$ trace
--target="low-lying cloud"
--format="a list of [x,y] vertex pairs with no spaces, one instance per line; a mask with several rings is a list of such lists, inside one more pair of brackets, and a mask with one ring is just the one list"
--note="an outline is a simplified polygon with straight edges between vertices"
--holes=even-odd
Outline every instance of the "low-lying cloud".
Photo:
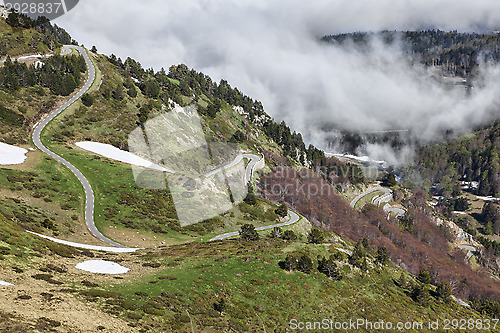
[[[468,31],[481,28],[500,26],[500,16],[491,15],[500,11],[500,3],[493,1],[479,1],[472,4],[468,1],[372,1],[364,0],[355,2],[320,0],[312,2],[296,1],[237,0],[233,1],[211,0],[126,2],[115,0],[87,0],[57,22],[68,29],[80,42],[97,45],[100,52],[124,57],[131,56],[147,67],[158,69],[182,62],[209,75],[216,80],[225,79],[245,93],[262,101],[267,112],[278,120],[285,120],[291,128],[302,133],[309,142],[325,149],[328,138],[335,137],[339,130],[367,132],[401,129],[409,130],[409,138],[424,141],[438,137],[445,129],[466,130],[490,118],[496,110],[497,93],[500,84],[498,68],[484,65],[482,85],[474,88],[471,94],[466,94],[463,88],[449,89],[431,77],[424,67],[411,63],[398,43],[388,46],[375,39],[371,41],[368,50],[361,50],[354,45],[335,46],[318,41],[322,36],[337,33],[369,30],[435,28]],[[368,145],[364,150],[377,159],[388,159],[394,163],[408,156],[407,149],[402,152],[379,145]]]

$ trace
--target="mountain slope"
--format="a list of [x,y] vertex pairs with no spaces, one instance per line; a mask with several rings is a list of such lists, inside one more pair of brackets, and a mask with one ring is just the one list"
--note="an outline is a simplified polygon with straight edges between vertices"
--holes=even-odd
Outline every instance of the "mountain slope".
[[[0,306],[3,329],[82,331],[141,331],[164,332],[203,331],[283,331],[291,327],[291,320],[312,321],[322,317],[345,321],[361,318],[375,322],[380,319],[421,322],[458,318],[487,319],[498,314],[498,303],[476,303],[484,314],[450,301],[446,292],[438,291],[435,285],[445,280],[438,273],[454,267],[453,272],[466,269],[462,256],[450,256],[437,228],[431,228],[432,240],[425,237],[431,226],[423,217],[427,212],[420,207],[422,197],[406,195],[407,206],[414,205],[414,228],[411,232],[394,219],[387,220],[377,208],[369,205],[360,213],[353,211],[343,196],[342,189],[357,190],[366,182],[358,167],[325,157],[323,152],[304,144],[300,135],[292,132],[284,123],[276,124],[264,111],[260,103],[244,95],[224,81],[216,84],[209,78],[182,65],[170,67],[169,73],[142,69],[139,62],[94,54],[92,58],[98,70],[97,79],[90,92],[53,121],[41,137],[54,152],[62,155],[82,171],[94,187],[96,199],[96,222],[106,235],[129,245],[147,247],[133,254],[115,254],[75,249],[38,240],[26,234],[25,229],[80,242],[95,242],[84,229],[82,191],[77,181],[63,168],[38,152],[32,153],[27,164],[1,169],[0,210],[5,217],[0,225],[6,231],[2,239],[3,252],[0,278],[16,284],[2,291],[5,300]],[[171,113],[174,105],[197,107],[207,141],[236,144],[245,150],[264,154],[267,164],[259,182],[252,184],[260,198],[252,196],[225,214],[188,227],[180,227],[169,189],[148,190],[137,186],[129,165],[92,154],[75,147],[77,141],[97,141],[128,149],[128,133],[158,116]],[[267,231],[237,239],[205,243],[211,236],[228,231],[273,223],[278,219],[276,202],[283,202],[298,210],[315,224],[339,234],[318,230],[303,218],[296,225],[273,231],[272,238]],[[98,275],[76,269],[76,264],[89,259],[100,259],[119,263],[132,271],[120,276]],[[415,274],[430,263],[423,260],[409,267],[407,259],[417,249],[419,259],[428,254],[438,261],[429,279],[418,279],[397,267],[405,267]],[[468,274],[471,288],[459,283],[464,294],[480,300],[493,299],[495,293],[473,294],[473,288],[483,286],[475,281],[487,278]],[[1,85],[7,108],[14,109],[17,92]],[[65,100],[49,87],[42,88],[49,98]],[[66,77],[65,67],[53,66],[54,72]],[[42,81],[36,81],[33,86],[19,89],[40,89]],[[329,192],[312,194],[312,186]],[[62,318],[67,303],[74,309]],[[23,134],[14,139],[29,141]],[[32,100],[34,110],[41,101]],[[280,191],[272,191],[276,181]],[[371,331],[364,326],[356,331]],[[84,77],[78,72],[79,83]]]

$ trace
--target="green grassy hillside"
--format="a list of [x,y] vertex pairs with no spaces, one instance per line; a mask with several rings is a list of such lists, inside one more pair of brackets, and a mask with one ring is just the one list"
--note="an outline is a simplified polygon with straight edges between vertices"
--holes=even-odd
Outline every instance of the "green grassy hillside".
[[[43,133],[42,140],[51,149],[79,168],[93,186],[96,200],[95,215],[96,225],[107,236],[128,245],[144,248],[132,254],[116,254],[77,249],[41,240],[25,231],[29,230],[81,243],[100,244],[88,233],[83,220],[83,191],[77,180],[63,167],[39,152],[30,153],[26,163],[0,169],[0,278],[15,285],[0,289],[0,331],[119,332],[282,332],[294,329],[293,323],[332,320],[337,323],[361,320],[372,322],[410,323],[413,332],[426,331],[429,323],[439,321],[444,330],[445,319],[490,320],[490,328],[481,331],[495,331],[491,317],[498,315],[498,303],[483,303],[472,308],[461,306],[451,300],[444,284],[438,288],[422,277],[418,279],[389,261],[387,249],[364,242],[358,242],[316,229],[304,218],[294,225],[274,231],[284,237],[270,237],[270,231],[260,232],[257,240],[234,239],[207,243],[208,238],[230,231],[239,231],[243,225],[263,226],[277,223],[276,203],[263,198],[249,199],[221,215],[187,227],[180,226],[169,190],[147,190],[136,185],[130,166],[84,151],[74,144],[79,141],[97,141],[127,150],[129,133],[154,118],[172,112],[172,104],[195,107],[200,115],[207,141],[236,144],[245,151],[265,154],[267,166],[262,173],[279,178],[279,167],[286,166],[297,179],[296,186],[324,179],[332,189],[334,169],[349,171],[341,181],[353,187],[364,182],[356,167],[325,158],[323,153],[312,146],[306,147],[300,135],[291,131],[285,123],[277,124],[264,111],[262,105],[223,81],[219,83],[182,65],[170,67],[169,72],[145,70],[134,60],[91,54],[97,70],[96,81],[88,93],[54,120]],[[46,81],[21,82],[16,90],[4,80],[0,82],[1,142],[29,145],[33,123],[68,98],[54,93],[54,85],[44,86]],[[343,219],[357,229],[372,231],[380,218],[374,206],[369,225],[336,192],[318,204],[319,197],[276,198],[278,193],[266,196],[282,202],[292,201],[316,224]],[[124,275],[93,274],[75,268],[76,264],[88,259],[104,259],[132,269]],[[16,28],[11,32],[20,45],[7,50],[13,54],[26,51],[26,42],[20,36],[36,41],[36,30]],[[384,221],[379,231],[384,234],[405,235],[393,221]],[[55,77],[68,76],[64,70],[55,70]],[[352,331],[371,332],[371,328],[362,326]],[[16,67],[22,73],[30,73],[29,67]],[[313,174],[312,169],[329,172]],[[398,261],[399,267],[404,267],[406,262]],[[443,262],[454,263],[448,256]],[[63,60],[54,60],[62,66]]]
[[41,54],[58,53],[62,44],[70,44],[72,41],[70,36],[64,29],[52,24],[45,19],[41,18],[35,21],[26,20],[25,27],[19,26],[10,26],[4,19],[0,19],[0,60],[7,56],[16,57],[21,55],[36,54]]

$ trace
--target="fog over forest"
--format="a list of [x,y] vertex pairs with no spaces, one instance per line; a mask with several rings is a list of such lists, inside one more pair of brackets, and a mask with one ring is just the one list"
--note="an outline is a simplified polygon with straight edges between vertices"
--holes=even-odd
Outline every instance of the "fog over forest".
[[[468,1],[359,1],[355,2],[321,0],[312,2],[294,1],[208,1],[204,0],[131,2],[124,6],[123,1],[113,0],[105,1],[87,0],[55,22],[66,28],[80,43],[95,43],[100,52],[125,58],[129,56],[156,70],[175,64],[183,63],[210,76],[215,80],[225,79],[251,97],[262,101],[267,112],[279,121],[285,120],[293,130],[301,131],[306,141],[326,149],[329,139],[337,137],[340,130],[361,133],[405,129],[404,140],[425,142],[441,138],[445,130],[466,131],[490,119],[498,109],[499,68],[488,64],[480,64],[481,85],[476,84],[469,95],[462,89],[449,89],[431,77],[422,65],[413,63],[398,41],[389,46],[374,38],[364,50],[352,44],[337,46],[321,42],[321,37],[337,33],[391,29],[409,30],[434,28],[443,30],[484,31],[500,26],[500,17],[491,15],[500,9],[500,3],[492,1],[476,1],[473,6]],[[411,158],[411,146],[398,150],[386,145],[369,145],[357,150],[357,154],[367,154],[374,159],[398,164]],[[332,150],[339,152],[344,148],[331,145]]]

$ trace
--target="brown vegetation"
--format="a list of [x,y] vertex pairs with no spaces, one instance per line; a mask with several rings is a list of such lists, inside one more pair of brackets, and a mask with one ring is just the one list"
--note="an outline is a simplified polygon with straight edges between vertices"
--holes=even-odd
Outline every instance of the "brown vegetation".
[[391,261],[415,275],[422,269],[428,269],[433,283],[447,282],[451,285],[453,293],[465,299],[483,299],[498,300],[500,296],[500,285],[492,280],[484,270],[474,272],[464,261],[464,254],[460,251],[452,251],[442,231],[431,221],[432,213],[425,205],[426,193],[418,190],[405,204],[410,209],[406,217],[401,221],[394,219],[388,220],[381,208],[369,204],[360,212],[354,211],[345,200],[337,194],[333,186],[319,176],[308,170],[296,171],[289,167],[282,167],[279,172],[274,172],[262,177],[260,187],[262,196],[273,201],[285,203],[305,216],[315,225],[356,241],[367,238],[372,246],[387,248]]

